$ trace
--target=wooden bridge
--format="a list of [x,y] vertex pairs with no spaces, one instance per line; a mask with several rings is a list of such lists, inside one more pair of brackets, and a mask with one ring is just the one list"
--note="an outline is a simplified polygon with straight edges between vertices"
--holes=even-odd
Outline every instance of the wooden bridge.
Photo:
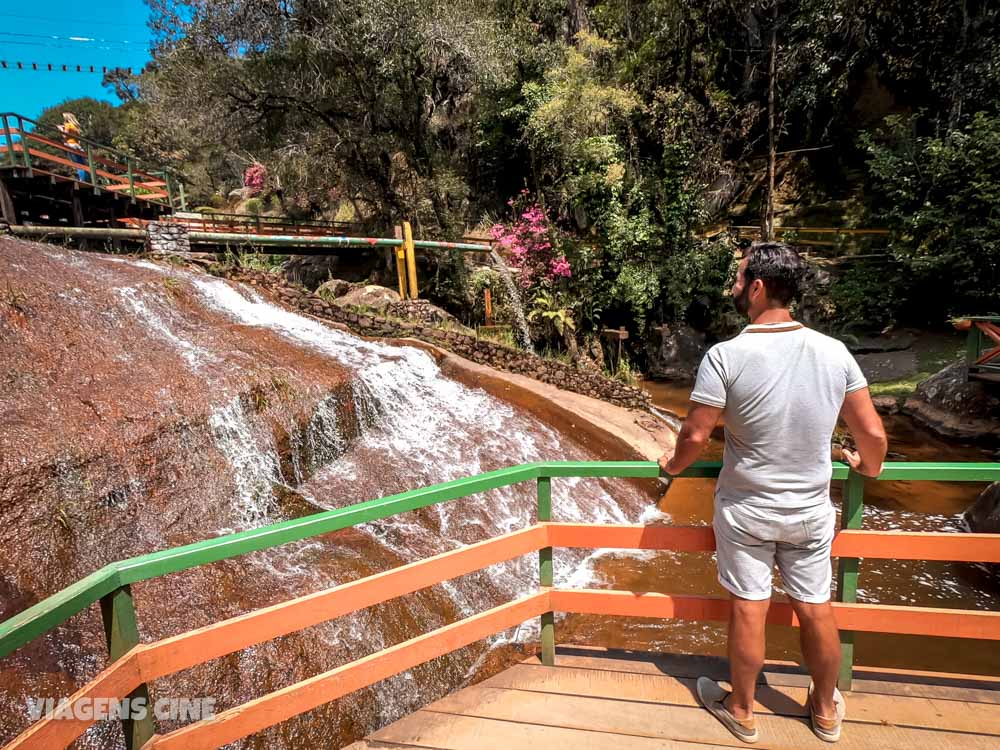
[[1000,383],[1000,316],[971,316],[954,321],[955,328],[967,331],[966,359],[969,379],[996,383]]
[[[741,745],[693,702],[692,681],[699,674],[726,675],[721,661],[696,657],[556,649],[555,613],[709,621],[726,621],[730,603],[723,598],[641,591],[565,589],[553,586],[553,548],[604,548],[706,552],[715,549],[712,528],[552,523],[552,482],[564,477],[656,478],[660,474],[656,462],[548,462],[515,466],[111,564],[0,624],[0,658],[100,600],[111,664],[64,704],[74,717],[45,716],[8,744],[5,750],[66,748],[96,721],[82,707],[98,699],[148,698],[148,682],[312,626],[530,553],[539,556],[538,588],[524,596],[161,735],[150,718],[122,722],[129,749],[188,750],[218,748],[531,619],[540,618],[540,656],[445,698],[357,742],[353,748],[496,749],[544,744],[545,748],[703,749]],[[856,603],[859,558],[1000,563],[998,536],[986,534],[861,531],[864,478],[835,463],[833,479],[845,481],[842,527],[832,551],[839,558],[836,615],[842,638],[841,688],[847,692],[848,721],[841,745],[848,750],[938,748],[995,749],[1000,746],[1000,681],[994,678],[857,669],[853,664],[853,634],[859,631],[1000,641],[1000,612]],[[130,586],[137,582],[522,482],[534,482],[537,494],[537,522],[529,527],[155,642],[140,642]],[[797,665],[771,664],[761,677],[760,706],[761,747],[788,750],[821,746],[803,722],[806,677]],[[879,480],[984,482],[1000,480],[1000,464],[934,464],[888,463]],[[798,625],[790,604],[774,601],[769,612],[770,624]],[[682,477],[717,478],[719,463],[698,463]]]
[[15,113],[0,113],[0,217],[10,225],[29,223],[89,227],[114,227],[120,219],[128,217],[151,219],[185,207],[186,200],[183,183],[167,170],[145,167],[135,158],[118,150],[83,137],[76,137],[81,147],[76,150],[64,144],[60,133],[48,129],[40,123]]

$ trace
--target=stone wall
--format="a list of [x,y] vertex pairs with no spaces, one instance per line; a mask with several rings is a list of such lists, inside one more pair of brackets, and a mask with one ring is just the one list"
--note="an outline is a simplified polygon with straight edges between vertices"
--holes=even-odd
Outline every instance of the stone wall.
[[646,409],[650,404],[650,397],[644,390],[607,378],[595,371],[578,369],[571,365],[546,359],[496,342],[457,331],[438,328],[419,321],[406,321],[342,308],[299,286],[293,286],[277,274],[247,269],[234,269],[225,274],[230,278],[244,282],[269,293],[276,300],[289,307],[345,325],[353,331],[366,337],[417,338],[453,352],[475,362],[513,373],[527,376],[563,389],[600,399],[625,408]]
[[151,221],[147,225],[147,247],[150,252],[164,254],[189,253],[191,249],[187,227],[177,223]]

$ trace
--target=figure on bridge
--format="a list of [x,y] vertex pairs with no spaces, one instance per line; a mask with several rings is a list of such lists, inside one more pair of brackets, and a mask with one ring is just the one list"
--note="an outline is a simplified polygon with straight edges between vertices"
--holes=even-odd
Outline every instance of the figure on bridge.
[[[71,113],[63,113],[63,124],[56,127],[63,136],[64,145],[71,150],[70,157],[74,163],[87,166],[87,160],[84,154],[84,150],[80,141],[81,133],[81,127],[77,118]],[[77,169],[78,179],[82,182],[87,182],[88,169]]]

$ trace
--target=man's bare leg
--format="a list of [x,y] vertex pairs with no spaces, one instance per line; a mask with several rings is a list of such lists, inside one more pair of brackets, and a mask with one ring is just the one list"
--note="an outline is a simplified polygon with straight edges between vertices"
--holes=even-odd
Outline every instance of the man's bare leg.
[[833,699],[838,676],[840,659],[840,644],[838,631],[830,602],[819,604],[811,604],[791,599],[791,603],[800,622],[800,637],[802,653],[814,685],[813,700],[813,710],[822,717],[836,717],[836,710]]
[[733,692],[725,699],[725,705],[737,719],[747,719],[753,715],[755,688],[757,678],[763,666],[765,657],[765,622],[770,603],[769,599],[757,601],[744,599],[733,596],[731,600],[732,606],[729,624],[728,651]]

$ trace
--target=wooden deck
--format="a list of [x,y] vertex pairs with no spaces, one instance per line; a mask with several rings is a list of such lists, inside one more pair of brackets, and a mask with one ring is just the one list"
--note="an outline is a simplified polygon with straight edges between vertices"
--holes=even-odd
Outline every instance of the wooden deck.
[[[705,750],[709,748],[746,747],[696,703],[694,680],[703,673],[724,680],[726,673],[725,661],[712,657],[655,655],[567,647],[559,649],[556,667],[543,667],[535,656],[483,682],[450,695],[351,745],[349,750],[421,748],[427,750],[509,750],[520,748],[543,750]],[[848,713],[838,750],[1000,750],[1000,679],[859,668],[853,692],[846,694]],[[754,747],[782,750],[831,747],[811,734],[804,706],[809,679],[796,665],[770,663],[759,681],[757,716],[761,739]]]

